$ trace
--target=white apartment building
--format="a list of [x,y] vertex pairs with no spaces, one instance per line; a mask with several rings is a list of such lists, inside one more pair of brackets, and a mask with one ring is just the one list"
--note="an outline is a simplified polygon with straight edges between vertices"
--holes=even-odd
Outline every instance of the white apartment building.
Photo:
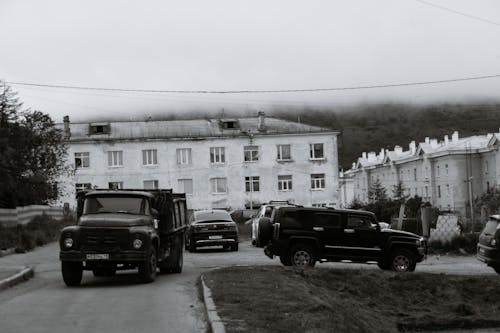
[[[353,193],[351,200],[357,199],[362,202],[369,202],[368,191],[373,183],[378,180],[386,190],[387,194],[392,197],[394,186],[401,182],[407,195],[413,196],[418,195],[435,206],[443,210],[458,211],[464,213],[469,202],[470,198],[474,199],[493,187],[497,187],[500,183],[500,133],[473,136],[460,138],[458,132],[454,132],[450,138],[446,135],[442,141],[427,138],[417,146],[413,140],[409,145],[408,150],[404,151],[402,147],[397,146],[392,150],[381,150],[379,154],[372,152],[362,154],[349,170],[344,173],[344,177],[352,183]],[[346,184],[345,180],[341,179],[339,184]]]
[[75,205],[75,191],[91,188],[119,188],[138,189],[171,188],[176,192],[187,193],[189,209],[217,208],[232,209],[257,206],[271,200],[289,200],[298,204],[321,206],[338,204],[338,173],[337,132],[333,130],[267,117],[261,111],[257,117],[232,119],[208,119],[165,121],[70,123],[67,116],[62,126],[68,143],[68,161],[74,171],[73,175],[62,180],[64,195],[61,201]]

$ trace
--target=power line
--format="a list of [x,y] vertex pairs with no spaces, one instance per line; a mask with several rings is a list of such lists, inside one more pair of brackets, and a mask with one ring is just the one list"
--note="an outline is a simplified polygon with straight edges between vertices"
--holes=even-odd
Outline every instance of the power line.
[[16,85],[38,87],[61,89],[82,90],[101,91],[123,92],[142,93],[164,93],[187,94],[238,94],[281,93],[314,92],[337,91],[371,89],[397,87],[413,86],[439,84],[477,80],[482,80],[486,79],[499,78],[500,74],[489,75],[439,80],[429,81],[424,81],[408,82],[389,84],[382,84],[362,86],[339,87],[329,88],[292,89],[262,90],[165,90],[143,89],[106,88],[100,87],[73,86],[67,85],[43,84],[24,82],[16,82],[8,81],[7,84]]
[[442,6],[423,0],[414,0],[420,3],[446,11],[469,18],[480,21],[485,23],[492,24],[500,27],[500,23],[487,19],[462,12],[455,10],[454,9]]

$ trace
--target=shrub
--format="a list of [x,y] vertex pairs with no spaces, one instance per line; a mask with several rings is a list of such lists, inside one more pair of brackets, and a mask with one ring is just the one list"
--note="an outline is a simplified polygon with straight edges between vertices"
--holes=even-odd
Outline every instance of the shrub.
[[433,241],[429,243],[429,252],[432,254],[475,254],[478,241],[479,235],[478,233],[470,233],[466,234],[462,234],[453,238],[451,241],[447,242],[437,241]]
[[72,217],[65,217],[61,220],[56,220],[46,215],[35,216],[27,225],[18,225],[15,227],[4,227],[0,224],[0,249],[15,248],[16,252],[20,253],[32,250],[37,246],[41,246],[57,239],[60,231],[65,226],[76,223]]

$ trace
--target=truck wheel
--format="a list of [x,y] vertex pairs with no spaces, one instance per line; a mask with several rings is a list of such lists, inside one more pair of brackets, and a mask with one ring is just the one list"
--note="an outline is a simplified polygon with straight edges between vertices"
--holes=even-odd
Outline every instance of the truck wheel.
[[238,251],[239,247],[239,246],[238,242],[235,242],[235,244],[231,245],[231,251]]
[[289,260],[292,265],[298,267],[314,267],[316,261],[314,253],[314,249],[310,246],[305,244],[298,244],[291,247],[289,254]]
[[292,264],[290,260],[290,257],[284,256],[279,256],[280,262],[285,266],[292,266]]
[[268,218],[264,217],[259,220],[258,226],[258,230],[256,242],[257,247],[262,247],[266,245],[272,239],[273,231],[273,225],[271,224],[271,220]]
[[97,277],[110,277],[115,275],[116,273],[116,268],[110,267],[112,268],[97,268],[92,270],[94,276]]
[[174,267],[172,268],[172,272],[175,273],[180,273],[182,272],[183,264],[183,246],[182,241],[181,241],[176,248],[176,261]]
[[416,265],[416,261],[413,253],[408,250],[404,249],[397,249],[392,252],[389,263],[390,263],[390,269],[397,272],[414,272]]
[[139,274],[140,278],[144,283],[148,283],[154,281],[156,277],[157,271],[157,263],[156,248],[152,247],[148,255],[148,256],[147,260],[139,264]]
[[81,282],[83,271],[82,263],[80,262],[72,262],[62,261],[61,264],[61,268],[63,279],[66,285],[69,286],[78,286]]
[[192,240],[194,239],[190,239],[189,244],[189,252],[196,252],[196,246],[194,241]]

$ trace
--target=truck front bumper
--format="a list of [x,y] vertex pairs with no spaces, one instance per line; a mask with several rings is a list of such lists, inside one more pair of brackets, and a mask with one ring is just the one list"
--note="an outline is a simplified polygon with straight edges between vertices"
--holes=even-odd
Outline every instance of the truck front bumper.
[[[85,261],[108,262],[139,262],[147,260],[147,255],[146,251],[132,251],[110,252],[112,253],[103,252],[71,251],[61,251],[59,257],[61,261],[83,262]],[[101,257],[98,259],[94,258]]]

